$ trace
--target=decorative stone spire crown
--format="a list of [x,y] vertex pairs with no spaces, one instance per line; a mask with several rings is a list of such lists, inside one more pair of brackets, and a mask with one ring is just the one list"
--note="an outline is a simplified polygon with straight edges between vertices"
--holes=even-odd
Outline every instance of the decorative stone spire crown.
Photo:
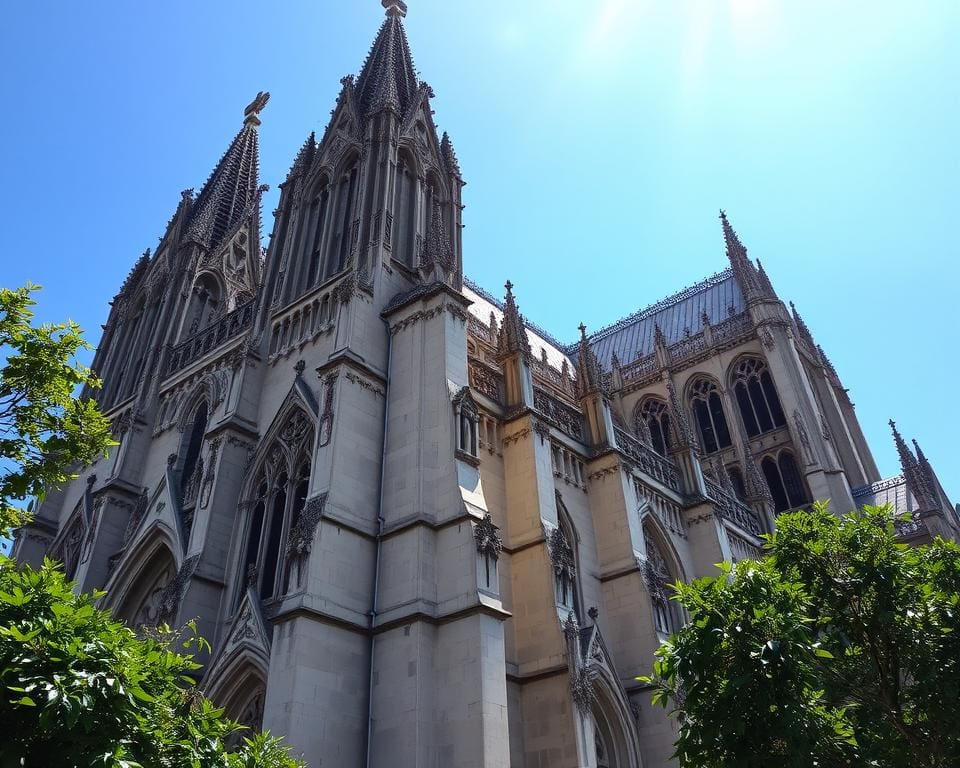
[[443,221],[443,213],[439,203],[434,202],[431,219],[425,237],[421,254],[420,265],[421,271],[428,277],[432,275],[447,280],[451,274],[456,272],[456,267],[453,251]]
[[519,352],[525,360],[529,361],[532,355],[526,331],[524,319],[520,313],[512,292],[513,284],[508,280],[505,284],[506,294],[504,302],[504,312],[503,319],[498,336],[498,352],[502,355],[506,355]]
[[891,419],[889,423],[892,431],[902,470],[908,487],[913,494],[919,506],[921,511],[928,511],[937,507],[934,495],[928,483],[924,473],[917,459],[910,450],[898,429],[895,422]]
[[386,17],[371,48],[355,86],[355,100],[362,117],[383,109],[391,109],[401,115],[405,114],[416,95],[419,87],[408,42],[401,20],[406,14],[406,4],[400,0],[381,0],[386,12]]
[[605,384],[601,367],[589,343],[586,332],[586,327],[582,322],[579,327],[581,335],[578,352],[577,375],[578,390],[581,396],[592,393],[605,391]]
[[747,250],[730,224],[722,208],[720,214],[726,249],[727,256],[734,274],[747,300],[774,297],[771,285],[765,274],[761,277],[760,273],[748,257]]
[[458,160],[448,133],[445,130],[442,135],[440,147],[441,155],[449,173],[459,178],[461,176],[461,172]]
[[808,346],[810,350],[816,350],[817,346],[809,329],[805,322],[797,310],[792,300],[790,306],[794,321],[799,334],[802,339]]
[[269,92],[259,92],[257,96],[245,110],[243,127],[233,140],[202,189],[192,207],[191,221],[186,237],[212,250],[234,229],[249,212],[249,208],[258,200],[261,190],[259,186],[259,156],[257,127],[260,123],[259,115],[269,99]]
[[675,448],[699,451],[699,447],[696,436],[687,418],[685,409],[681,405],[672,378],[667,378],[668,399],[671,419],[673,426]]

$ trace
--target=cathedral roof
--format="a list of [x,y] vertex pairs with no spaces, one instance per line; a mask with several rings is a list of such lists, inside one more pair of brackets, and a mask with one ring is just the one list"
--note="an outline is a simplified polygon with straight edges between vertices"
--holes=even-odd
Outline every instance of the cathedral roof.
[[[248,111],[243,127],[235,137],[203,187],[193,205],[188,237],[211,249],[217,246],[241,221],[249,206],[257,198],[259,181],[258,120],[256,115],[266,102],[267,95],[260,94]],[[255,111],[250,110],[255,105],[259,105]]]
[[745,299],[731,269],[727,269],[656,303],[590,335],[590,344],[602,367],[609,371],[614,353],[623,365],[654,352],[657,326],[662,331],[667,347],[680,341],[686,336],[696,334],[703,329],[705,316],[713,327],[746,309]]
[[391,107],[401,115],[405,114],[411,103],[416,97],[419,84],[414,68],[410,49],[401,19],[403,14],[394,3],[384,3],[388,6],[387,15],[380,29],[355,84],[355,100],[362,118],[376,110]]

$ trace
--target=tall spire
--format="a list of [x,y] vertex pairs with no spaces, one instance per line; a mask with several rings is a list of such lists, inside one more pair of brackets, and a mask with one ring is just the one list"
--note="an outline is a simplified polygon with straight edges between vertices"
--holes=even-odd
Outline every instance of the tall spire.
[[747,300],[764,297],[768,295],[756,268],[748,257],[747,250],[730,224],[722,208],[720,214],[726,249],[726,253],[733,272]]
[[811,351],[817,350],[817,346],[809,329],[802,317],[797,310],[793,302],[789,302],[794,321],[800,336],[807,345]]
[[913,494],[922,511],[930,510],[936,506],[933,495],[918,461],[910,450],[893,420],[889,420],[889,424],[891,428],[899,457],[902,471],[906,480],[908,488]]
[[525,327],[525,323],[516,303],[512,291],[513,284],[508,280],[505,285],[506,291],[503,314],[503,318],[498,337],[498,351],[500,355],[508,355],[513,353],[520,352],[524,359],[529,361],[531,357],[531,351]]
[[938,479],[930,463],[920,447],[916,439],[912,439],[918,462],[918,468],[934,500],[939,497],[941,487]]
[[200,192],[193,206],[192,218],[187,237],[211,249],[215,248],[242,220],[259,196],[259,157],[257,128],[260,124],[259,115],[269,99],[269,93],[261,91],[245,109],[243,126],[232,142]]
[[365,117],[372,112],[383,109],[392,109],[402,116],[417,94],[418,84],[407,39],[401,20],[406,14],[406,4],[400,0],[381,0],[386,12],[386,17],[371,48],[355,86],[355,98],[361,116]]

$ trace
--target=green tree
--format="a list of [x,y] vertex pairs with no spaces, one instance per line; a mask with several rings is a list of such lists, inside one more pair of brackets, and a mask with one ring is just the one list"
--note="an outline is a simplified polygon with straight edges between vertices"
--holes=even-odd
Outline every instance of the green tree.
[[813,510],[781,516],[761,560],[723,567],[720,576],[676,585],[676,598],[688,609],[691,621],[658,650],[652,679],[654,702],[673,709],[680,719],[676,750],[681,766],[704,768],[756,768],[772,766],[927,766],[937,768],[960,765],[960,546],[941,539],[917,548],[898,544],[889,507],[867,508],[844,517],[832,515],[823,504]]
[[100,412],[95,401],[74,396],[80,387],[98,388],[99,382],[91,370],[77,360],[78,353],[89,348],[78,325],[72,321],[59,324],[32,325],[34,300],[30,296],[38,287],[29,285],[15,290],[0,288],[0,389],[0,532],[24,522],[24,509],[14,504],[26,502],[29,497],[42,498],[45,490],[72,478],[72,468],[89,463],[111,445],[109,422]]
[[[200,668],[188,652],[193,645],[209,648],[197,637],[172,633],[163,628],[142,639],[94,605],[100,595],[79,595],[58,566],[49,560],[38,570],[0,555],[0,766],[67,768],[94,766],[110,768],[292,768],[301,766],[278,741],[263,733],[244,738],[239,749],[228,750],[225,743],[242,733],[243,727],[231,721],[199,692],[189,675]],[[73,469],[93,460],[111,445],[108,420],[100,413],[94,400],[75,397],[79,387],[100,385],[91,371],[76,360],[77,353],[88,347],[76,323],[32,326],[33,285],[15,291],[0,289],[0,537],[27,521],[25,510],[15,505],[73,477]]]

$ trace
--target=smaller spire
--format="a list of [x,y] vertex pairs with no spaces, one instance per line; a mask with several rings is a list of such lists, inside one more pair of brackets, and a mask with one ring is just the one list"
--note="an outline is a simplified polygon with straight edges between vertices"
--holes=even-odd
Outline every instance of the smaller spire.
[[440,147],[441,155],[448,172],[457,177],[461,176],[460,166],[458,160],[448,133],[445,130],[442,135]]
[[900,461],[902,471],[909,489],[915,498],[922,512],[936,507],[931,490],[917,459],[910,450],[895,423],[892,419],[889,421]]
[[734,274],[747,300],[761,297],[764,292],[761,286],[757,271],[748,256],[746,248],[729,222],[724,211],[720,209],[720,216],[726,248],[726,253]]
[[420,267],[429,273],[436,267],[440,268],[446,273],[451,272],[455,267],[453,252],[450,242],[445,230],[441,206],[438,202],[434,202],[432,215],[422,248],[420,262]]
[[792,312],[793,318],[800,336],[811,350],[815,350],[817,346],[809,329],[805,322],[797,310],[793,302],[791,300],[789,304]]
[[138,259],[128,274],[120,290],[120,295],[129,291],[133,291],[138,287],[144,276],[151,259],[151,249],[147,248]]
[[771,298],[776,298],[776,293],[768,276],[760,260],[758,258],[756,262],[759,283],[761,288],[766,295]]
[[[916,439],[912,439],[918,462],[918,467],[921,475],[924,480],[931,495],[932,499],[935,503],[939,495],[940,484],[930,463],[918,443]],[[940,504],[934,504],[939,508]]]
[[512,290],[513,286],[512,282],[508,280],[505,284],[506,294],[504,303],[503,318],[498,337],[498,351],[500,355],[507,355],[519,352],[527,362],[531,359],[531,351],[528,338],[526,333],[525,322],[516,303]]
[[315,132],[311,131],[298,153],[292,165],[287,177],[287,181],[305,172],[311,166],[316,150],[316,139]]
[[675,447],[681,449],[691,449],[699,453],[699,445],[696,437],[687,418],[685,409],[681,405],[672,377],[667,379],[667,386],[670,414],[673,425]]
[[605,383],[602,371],[588,340],[585,324],[581,323],[578,327],[581,334],[579,345],[577,366],[578,372],[577,380],[579,393],[581,397],[585,395],[597,392],[605,392]]

